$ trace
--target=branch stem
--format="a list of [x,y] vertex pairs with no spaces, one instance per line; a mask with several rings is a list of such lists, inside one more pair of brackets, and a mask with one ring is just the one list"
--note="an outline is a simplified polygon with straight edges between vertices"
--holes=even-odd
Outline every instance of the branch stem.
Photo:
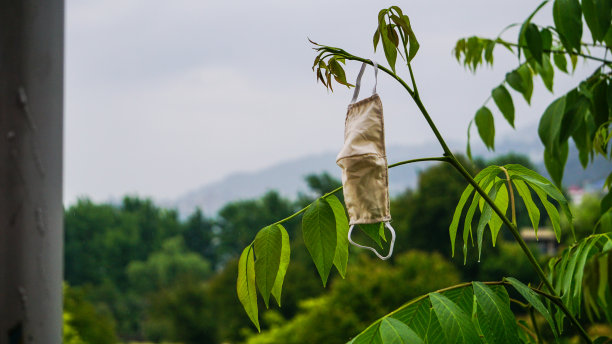
[[537,337],[537,342],[538,344],[543,343],[541,335],[536,321],[535,316],[534,308],[532,307],[530,307],[529,311],[530,317],[534,330],[535,333]]
[[512,222],[516,227],[517,225],[516,216],[515,201],[512,184],[511,181],[510,177],[506,168],[502,167],[500,167],[500,168],[504,173],[506,177],[508,186],[508,191],[510,196],[510,200],[512,216]]
[[[564,50],[545,49],[541,51],[548,53],[561,54],[566,54],[578,56],[582,57],[586,59],[590,59],[596,61],[606,64],[612,64],[612,61],[597,57],[590,55],[579,53],[573,52],[569,52],[565,50]],[[527,46],[521,45],[515,43],[504,41],[500,39],[499,42],[511,46],[521,48],[527,48]]]
[[[422,158],[407,160],[388,165],[388,168],[391,168],[403,165],[417,162],[432,161],[448,161],[448,157],[428,157],[426,158]],[[272,224],[273,225],[280,224],[288,221],[296,217],[307,210],[310,205],[309,205],[289,216]],[[319,197],[321,198],[325,198],[343,189],[343,187],[341,186]]]

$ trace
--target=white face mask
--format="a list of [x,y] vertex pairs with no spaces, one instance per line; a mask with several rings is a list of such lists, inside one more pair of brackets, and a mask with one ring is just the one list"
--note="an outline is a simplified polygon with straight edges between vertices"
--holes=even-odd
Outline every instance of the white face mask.
[[[388,186],[388,172],[384,136],[384,127],[382,103],[376,91],[376,82],[371,96],[355,103],[359,93],[361,79],[367,64],[363,63],[357,78],[354,94],[351,102],[348,107],[345,124],[344,145],[337,157],[337,164],[343,169],[342,178],[344,198],[349,216],[350,221],[349,240],[353,245],[371,250],[381,259],[388,259],[392,254],[395,238],[395,233],[389,222],[391,218],[389,209],[390,205]],[[386,227],[391,231],[392,237],[390,249],[388,255],[383,257],[374,248],[357,244],[351,240],[351,235],[354,225],[363,224],[379,223],[384,222]],[[378,65],[374,62],[375,76],[377,81]]]

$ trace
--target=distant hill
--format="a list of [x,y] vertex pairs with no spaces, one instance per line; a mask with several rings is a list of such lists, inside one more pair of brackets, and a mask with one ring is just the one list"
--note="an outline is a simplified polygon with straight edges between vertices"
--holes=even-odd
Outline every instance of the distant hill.
[[[187,216],[198,206],[209,216],[214,215],[225,204],[232,201],[255,198],[270,190],[276,190],[284,197],[294,199],[300,191],[307,192],[307,187],[304,178],[308,174],[326,171],[340,179],[341,171],[335,162],[337,151],[321,154],[305,156],[277,164],[255,172],[247,173],[236,173],[229,175],[220,181],[202,186],[179,197],[167,205],[178,209],[182,216]],[[477,138],[473,138],[473,155],[482,157],[486,159],[511,152],[519,152],[528,156],[538,168],[538,172],[548,177],[542,159],[543,148],[537,136],[528,132],[530,128],[515,131],[512,136],[503,138],[496,143],[497,150],[493,153],[487,152]],[[612,163],[603,159],[599,159],[585,171],[579,166],[577,151],[572,149],[569,156],[564,179],[564,185],[581,185],[586,182],[591,183],[601,181],[612,169]],[[403,192],[407,188],[412,188],[416,185],[419,173],[432,163],[416,163],[395,168],[389,170],[390,191],[391,195]],[[442,152],[435,141],[427,144],[387,147],[388,160],[390,164],[398,161],[427,156],[441,156]],[[465,144],[450,142],[449,147],[462,147],[457,152],[464,153]]]

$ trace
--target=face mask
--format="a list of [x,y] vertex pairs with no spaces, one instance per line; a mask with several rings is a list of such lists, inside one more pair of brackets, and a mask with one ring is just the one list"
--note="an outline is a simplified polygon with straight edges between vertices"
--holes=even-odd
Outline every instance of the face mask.
[[[361,79],[367,64],[363,63],[355,84],[355,91],[351,102],[348,107],[345,123],[344,145],[337,157],[337,164],[343,169],[342,178],[344,198],[350,221],[350,227],[348,237],[350,244],[373,251],[382,260],[388,259],[392,254],[395,238],[395,232],[389,223],[391,219],[389,208],[390,204],[388,188],[388,171],[384,138],[384,128],[382,103],[376,91],[376,82],[374,87],[372,96],[356,102],[359,93]],[[388,255],[383,257],[374,248],[357,244],[351,240],[351,236],[354,226],[360,224],[370,224],[384,222],[385,226],[390,230],[392,237]],[[378,65],[374,62],[375,78],[377,82]]]

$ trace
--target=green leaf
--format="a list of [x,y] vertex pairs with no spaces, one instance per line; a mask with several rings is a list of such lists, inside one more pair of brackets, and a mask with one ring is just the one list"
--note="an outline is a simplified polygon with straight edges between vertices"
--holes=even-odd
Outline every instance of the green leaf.
[[325,199],[319,198],[310,205],[304,214],[302,221],[302,227],[304,242],[313,260],[325,287],[331,268],[333,264],[336,250],[337,240],[335,217],[332,208]]
[[449,231],[451,243],[452,255],[454,258],[455,245],[456,235],[462,211],[465,204],[474,189],[473,185],[468,185],[461,195],[459,202],[456,207],[451,224],[450,223]]
[[602,198],[600,205],[600,215],[602,215],[608,211],[612,208],[612,191],[609,190],[607,194]]
[[548,56],[543,56],[541,64],[537,66],[537,70],[541,77],[543,82],[548,90],[553,93],[554,68],[551,64]]
[[402,17],[404,24],[405,22],[409,29],[408,35],[409,43],[409,52],[408,59],[407,57],[408,62],[411,62],[412,60],[416,55],[420,47],[420,45],[413,30],[412,30],[409,18],[407,15],[403,15]]
[[575,145],[579,152],[579,159],[581,164],[583,168],[586,168],[588,164],[591,150],[591,142],[589,133],[587,132],[587,128],[584,121],[579,123],[577,127],[575,127],[574,131],[571,135],[574,141]]
[[[507,210],[509,202],[507,189],[504,183],[500,183],[494,201],[495,204],[505,215]],[[502,219],[494,212],[492,212],[491,219],[489,222],[489,226],[492,234],[492,245],[495,246],[497,237],[501,227],[503,223]]]
[[395,14],[391,16],[391,19],[396,25],[400,30],[400,34],[402,32],[406,34],[401,34],[402,38],[402,44],[406,45],[408,43],[407,40],[407,34],[410,30],[410,28],[399,16]]
[[570,227],[573,233],[573,226],[571,221],[573,217],[568,205],[567,201],[559,189],[556,187],[548,180],[537,173],[517,164],[510,164],[505,166],[512,180],[518,178],[523,180],[529,184],[534,190],[539,189],[549,196],[556,200],[560,205],[567,218],[570,222]]
[[254,243],[256,282],[267,308],[269,306],[269,297],[277,277],[281,258],[282,242],[282,234],[280,228],[274,224],[261,229],[255,238]]
[[257,294],[256,295],[255,268],[254,261],[253,246],[250,245],[244,249],[240,257],[238,265],[237,291],[238,297],[244,308],[247,314],[260,332],[260,327],[258,317]]
[[595,84],[592,89],[593,94],[591,112],[595,121],[595,126],[599,127],[609,119],[608,101],[607,98],[608,93],[607,91],[608,87],[605,79],[602,79]]
[[608,48],[612,48],[612,25],[606,34],[604,38],[604,41],[606,45]]
[[427,334],[430,323],[430,305],[429,300],[425,299],[404,307],[400,307],[393,315],[394,318],[404,323],[416,332],[419,337],[427,341]]
[[277,224],[281,232],[282,238],[282,243],[280,261],[278,272],[271,293],[276,300],[280,308],[281,305],[281,298],[282,288],[287,269],[290,261],[290,241],[289,236],[285,228],[281,225]]
[[528,48],[530,52],[534,58],[538,63],[542,63],[543,46],[542,39],[540,32],[537,26],[533,23],[529,23],[525,30],[525,38]]
[[565,110],[565,96],[562,96],[551,103],[544,112],[539,122],[538,133],[540,138],[545,147],[550,150],[554,150],[558,148],[562,121]]
[[520,66],[520,67],[513,71],[506,74],[506,82],[514,89],[518,92],[522,94],[527,103],[530,103],[531,96],[533,91],[533,84],[531,71],[528,65],[525,63]]
[[445,334],[445,338],[450,338],[455,343],[468,343],[470,344],[482,342],[479,337],[469,315],[465,313],[462,309],[446,297],[438,293],[430,293],[429,298],[440,325]]
[[[384,232],[384,223],[380,222],[381,223],[364,224],[360,224],[358,225],[361,230],[369,237],[378,244],[381,248],[383,247],[382,243],[381,238],[383,238]],[[382,231],[382,236],[381,234]]]
[[[576,268],[574,276],[574,284],[575,286],[573,296],[579,305],[582,297],[582,289],[583,281],[585,266],[587,259],[591,256],[591,252],[593,247],[597,240],[591,240],[590,241],[588,237],[585,241],[585,247],[580,254],[578,258]],[[578,310],[579,312],[579,306]]]
[[[466,263],[467,257],[467,248],[468,236],[472,237],[472,222],[473,216],[478,205],[481,200],[481,196],[477,193],[475,193],[471,204],[466,214],[464,221],[463,242],[463,246],[464,264]],[[494,180],[496,175],[501,171],[498,166],[493,165],[487,167],[478,173],[474,179],[482,189],[487,190],[490,183]],[[472,244],[473,246],[473,239]]]
[[[570,291],[573,285],[572,284],[576,271],[576,267],[580,256],[584,249],[586,244],[586,240],[580,242],[573,254],[568,254],[567,258],[568,260],[567,267],[564,271],[560,276],[561,284],[562,298],[566,298],[566,305],[572,301],[568,302]],[[570,310],[573,305],[570,304]]]
[[340,63],[335,60],[335,59],[331,59],[333,60],[330,60],[330,69],[334,76],[335,80],[339,83],[348,87],[353,86],[348,83],[347,84],[346,76],[344,70],[340,64]]
[[344,207],[335,195],[326,196],[326,200],[331,207],[333,211],[335,219],[336,227],[337,241],[336,250],[334,258],[334,264],[336,267],[342,278],[345,278],[348,259],[348,234],[349,226]]
[[422,339],[411,329],[406,325],[400,321],[390,317],[386,317],[381,321],[379,329],[380,334],[383,344],[415,344],[424,343]]
[[[518,330],[513,313],[510,309],[509,300],[507,304],[490,288],[483,283],[479,282],[472,282],[474,293],[478,306],[478,319],[480,324],[484,336],[488,343],[519,343]],[[505,292],[505,289],[501,288],[500,289]]]
[[376,322],[362,332],[354,338],[347,344],[381,344],[380,333],[379,335],[380,322]]
[[514,107],[512,98],[508,90],[502,85],[492,90],[492,97],[495,103],[499,109],[510,125],[514,128],[515,109]]
[[609,0],[582,0],[582,9],[585,20],[590,30],[594,41],[603,41],[610,27],[611,20],[612,4]]
[[553,20],[560,37],[562,43],[568,51],[580,51],[580,43],[582,35],[582,13],[578,0],[555,0],[553,6]]
[[519,74],[517,70],[515,70],[506,74],[505,80],[513,89],[522,94],[526,90],[522,79],[521,74]]
[[578,59],[578,55],[572,55],[574,54],[570,55],[570,59],[572,66],[572,71],[575,71]]
[[566,164],[569,152],[568,142],[566,141],[559,145],[561,146],[554,152],[545,147],[544,154],[544,162],[547,170],[551,176],[551,177],[557,186],[561,187],[565,164]]
[[380,38],[380,32],[379,28],[377,28],[374,34],[373,39],[374,50],[376,53],[376,49],[378,45]]
[[396,46],[391,39],[393,34],[389,32],[394,30],[392,27],[386,25],[381,29],[381,33],[382,39],[385,56],[393,72],[395,73],[395,66],[397,54]]
[[542,41],[542,46],[544,50],[543,53],[545,56],[549,57],[550,53],[545,51],[547,50],[551,50],[552,46],[552,34],[550,30],[546,28],[545,28],[540,31],[540,33]]
[[525,300],[537,310],[546,320],[550,326],[556,338],[560,335],[559,334],[554,322],[551,314],[546,307],[542,302],[537,294],[527,286],[513,277],[507,277],[503,279],[511,284],[519,294],[521,294]]
[[576,89],[573,89],[565,95],[565,107],[562,122],[560,128],[558,142],[566,142],[572,134],[585,120],[586,113],[587,113],[590,106],[590,100],[584,95]]
[[554,63],[558,69],[564,72],[564,73],[568,73],[567,66],[567,61],[564,54],[555,53],[554,55],[553,53],[553,59]]
[[[486,224],[488,224],[491,219],[493,210],[489,203],[485,202],[478,224],[477,229],[478,260],[480,261],[482,248],[482,243],[484,235],[484,231]],[[495,200],[497,193],[498,189],[498,185],[504,181],[498,180],[492,187],[488,193],[489,199]]]
[[[478,193],[475,193],[471,204],[468,210],[464,221],[463,242],[463,246],[464,266],[467,261],[467,248],[468,236],[471,236],[472,232],[472,222],[473,216],[478,205],[478,203],[481,197]],[[472,247],[473,245],[473,239],[472,241]]]
[[561,234],[560,224],[559,219],[559,215],[558,211],[555,206],[550,203],[547,198],[547,194],[541,189],[532,185],[533,190],[535,191],[545,208],[547,212],[552,225],[558,242],[560,242]]
[[495,128],[493,116],[491,112],[488,108],[483,106],[477,112],[475,116],[475,122],[480,136],[483,141],[488,149],[494,150],[494,146]]
[[514,179],[513,182],[517,190],[519,195],[522,199],[525,205],[533,228],[535,232],[536,238],[539,224],[540,217],[540,213],[539,209],[534,202],[532,198],[531,193],[525,182],[519,179]]
[[529,64],[522,64],[517,70],[517,71],[521,77],[522,82],[524,87],[523,97],[524,97],[528,104],[530,104],[531,97],[533,92],[533,85],[532,74],[531,70],[528,65]]
[[399,38],[396,31],[395,30],[396,25],[395,27],[393,24],[387,26],[388,34],[389,38],[396,48],[398,48],[399,44]]

